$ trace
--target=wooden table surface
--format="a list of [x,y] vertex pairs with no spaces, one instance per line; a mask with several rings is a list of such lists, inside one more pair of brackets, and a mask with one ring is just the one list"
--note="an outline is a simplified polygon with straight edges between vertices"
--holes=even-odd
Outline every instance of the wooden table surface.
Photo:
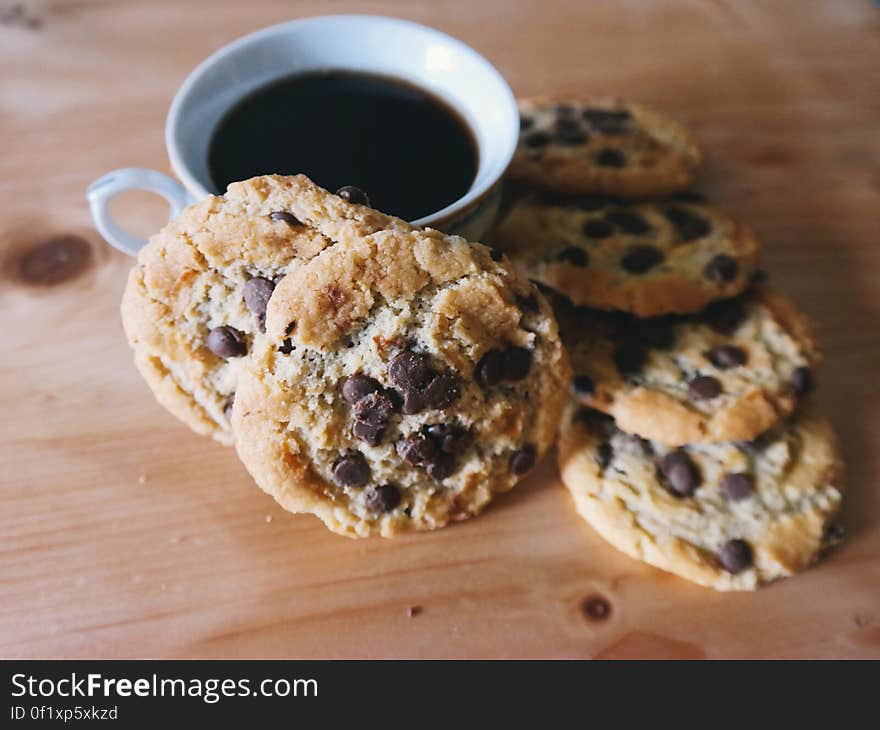
[[[4,340],[0,365],[0,657],[880,657],[880,46],[880,7],[865,0],[762,2],[509,1],[475,2],[126,2],[119,0],[12,3],[0,0],[0,324]],[[131,260],[105,246],[91,224],[83,192],[90,181],[112,168],[131,165],[168,170],[162,128],[168,104],[187,72],[206,55],[242,33],[299,16],[349,11],[396,15],[433,25],[469,42],[498,66],[517,93],[558,92],[623,95],[653,104],[690,125],[711,151],[703,187],[754,225],[767,241],[767,267],[779,288],[791,294],[816,321],[827,354],[819,400],[841,435],[850,473],[845,515],[849,541],[816,569],[753,594],[716,594],[635,562],[609,548],[577,517],[549,462],[479,518],[439,532],[389,540],[352,541],[332,535],[312,516],[289,516],[254,486],[231,450],[195,436],[158,406],[134,369],[119,321],[118,303]],[[144,234],[162,225],[164,207],[152,198],[134,195],[120,201],[119,214]],[[596,621],[583,608],[596,595],[610,602],[610,616]]]

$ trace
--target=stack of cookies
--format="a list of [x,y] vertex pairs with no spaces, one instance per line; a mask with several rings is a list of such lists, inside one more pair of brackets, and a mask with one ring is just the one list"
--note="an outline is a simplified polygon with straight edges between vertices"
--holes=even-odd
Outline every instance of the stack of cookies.
[[365,192],[346,186],[333,195],[302,176],[263,176],[230,185],[227,192],[190,206],[143,248],[121,302],[124,325],[139,369],[161,403],[196,431],[234,447],[259,486],[290,511],[316,514],[331,530],[352,537],[436,528],[478,514],[496,494],[509,490],[528,473],[560,434],[558,467],[580,513],[608,542],[639,559],[715,589],[749,589],[804,568],[841,535],[832,522],[841,501],[841,465],[832,429],[807,401],[819,357],[808,325],[794,306],[758,280],[759,240],[748,227],[689,190],[701,162],[701,150],[684,128],[642,107],[616,102],[558,102],[523,101],[521,141],[510,171],[504,208],[489,237],[495,249],[413,225],[371,209]]
[[571,374],[551,307],[533,284],[490,248],[432,230],[422,230],[371,209],[364,193],[349,187],[332,194],[303,177],[265,176],[230,185],[225,196],[210,197],[188,208],[143,248],[123,296],[122,317],[138,368],[162,404],[198,432],[232,444],[259,486],[290,511],[314,513],[332,530],[349,536],[392,535],[407,529],[431,529],[478,514],[495,495],[508,490],[524,477],[554,442]]
[[761,244],[750,228],[690,191],[702,157],[698,146],[683,127],[639,106],[613,101],[591,102],[538,100],[521,102],[522,138],[510,172],[511,194],[506,211],[488,238],[552,300],[574,372],[559,441],[559,470],[580,514],[612,545],[640,560],[718,590],[747,590],[805,568],[842,535],[833,522],[841,502],[841,462],[832,429],[808,401],[818,360],[815,342],[803,314],[764,283],[757,267]]

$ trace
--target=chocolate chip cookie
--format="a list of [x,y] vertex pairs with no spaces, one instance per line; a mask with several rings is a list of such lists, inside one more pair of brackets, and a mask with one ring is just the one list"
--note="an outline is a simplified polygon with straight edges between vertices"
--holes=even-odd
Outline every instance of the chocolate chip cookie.
[[843,469],[834,434],[826,420],[808,410],[778,425],[754,442],[695,445],[673,448],[619,431],[612,417],[571,404],[565,414],[559,446],[559,465],[563,482],[572,494],[579,513],[605,540],[630,556],[694,582],[720,590],[752,590],[763,584],[805,569],[843,535],[833,521],[841,505]]
[[521,129],[519,144],[508,174],[513,180],[564,193],[601,194],[628,197],[647,197],[662,196],[688,188],[693,182],[703,156],[698,144],[680,124],[642,106],[617,100],[580,101],[574,100],[531,99],[519,102]]
[[351,537],[431,529],[478,514],[497,493],[507,491],[528,473],[554,439],[571,374],[550,306],[533,285],[486,247],[431,230],[374,233],[344,246],[330,247],[290,272],[276,287],[267,309],[266,333],[258,336],[238,385],[233,414],[237,451],[256,482],[287,510],[316,514],[331,530]]
[[194,430],[230,444],[233,438],[229,418],[239,373],[256,335],[264,326],[266,307],[277,282],[297,260],[306,260],[339,241],[345,242],[385,228],[411,229],[410,225],[361,205],[345,190],[337,197],[303,177],[264,176],[230,185],[225,196],[211,196],[187,208],[142,250],[128,280],[121,307],[123,323],[139,369],[161,404]]
[[819,356],[806,318],[785,298],[758,287],[739,298],[714,303],[697,315],[675,316],[639,320],[634,317],[574,307],[556,297],[555,303],[574,370],[572,393],[579,402],[612,415],[624,431],[670,445],[753,439],[793,412],[799,400],[811,389]]
[[510,256],[529,277],[559,291],[579,305],[630,312],[642,317],[697,311],[714,300],[735,296],[748,285],[759,255],[760,243],[748,226],[737,221],[717,207],[690,195],[656,202],[632,202],[602,198],[564,198],[542,195],[527,196],[514,205],[487,238]]

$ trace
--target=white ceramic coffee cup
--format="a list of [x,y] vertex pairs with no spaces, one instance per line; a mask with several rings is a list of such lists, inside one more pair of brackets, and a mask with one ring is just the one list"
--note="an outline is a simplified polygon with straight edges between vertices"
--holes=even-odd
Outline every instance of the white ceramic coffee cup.
[[219,191],[215,190],[208,171],[208,149],[214,128],[233,105],[256,88],[290,74],[320,70],[355,70],[400,78],[427,90],[451,104],[469,124],[477,143],[479,158],[476,177],[466,194],[451,204],[412,223],[477,239],[483,234],[498,208],[500,180],[512,157],[520,128],[514,95],[501,75],[487,60],[465,44],[436,30],[404,20],[378,16],[334,15],[301,19],[266,28],[234,41],[207,58],[188,76],[173,100],[166,121],[166,145],[173,170],[183,184],[159,172],[138,168],[124,168],[108,173],[91,184],[87,194],[95,225],[109,244],[122,251],[135,255],[146,242],[126,232],[109,213],[109,201],[116,195],[129,190],[147,190],[163,196],[169,202],[171,218],[193,201]]

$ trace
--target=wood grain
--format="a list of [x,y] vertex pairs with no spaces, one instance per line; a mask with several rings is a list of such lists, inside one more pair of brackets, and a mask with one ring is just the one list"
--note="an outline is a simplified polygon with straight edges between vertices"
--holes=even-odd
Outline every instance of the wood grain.
[[[880,191],[880,14],[868,0],[761,2],[551,2],[543,0],[468,2],[126,2],[110,0],[12,3],[0,0],[0,321],[4,339],[0,364],[0,652],[1,656],[374,657],[880,657],[880,246],[877,239]],[[655,105],[692,126],[711,151],[704,187],[752,223],[767,240],[769,272],[816,321],[827,354],[819,400],[841,434],[850,470],[845,520],[850,540],[818,568],[752,595],[718,595],[638,564],[605,545],[576,515],[549,462],[479,519],[433,534],[355,542],[333,536],[314,517],[290,517],[253,486],[232,452],[188,432],[155,403],[133,368],[116,310],[130,260],[103,245],[91,225],[83,194],[88,182],[111,168],[133,164],[168,171],[162,131],[167,105],[186,73],[208,53],[245,32],[292,17],[354,10],[403,16],[441,28],[474,45],[498,66],[520,95],[539,92],[619,94]],[[120,202],[125,217],[144,232],[162,224],[162,205],[134,197]]]

